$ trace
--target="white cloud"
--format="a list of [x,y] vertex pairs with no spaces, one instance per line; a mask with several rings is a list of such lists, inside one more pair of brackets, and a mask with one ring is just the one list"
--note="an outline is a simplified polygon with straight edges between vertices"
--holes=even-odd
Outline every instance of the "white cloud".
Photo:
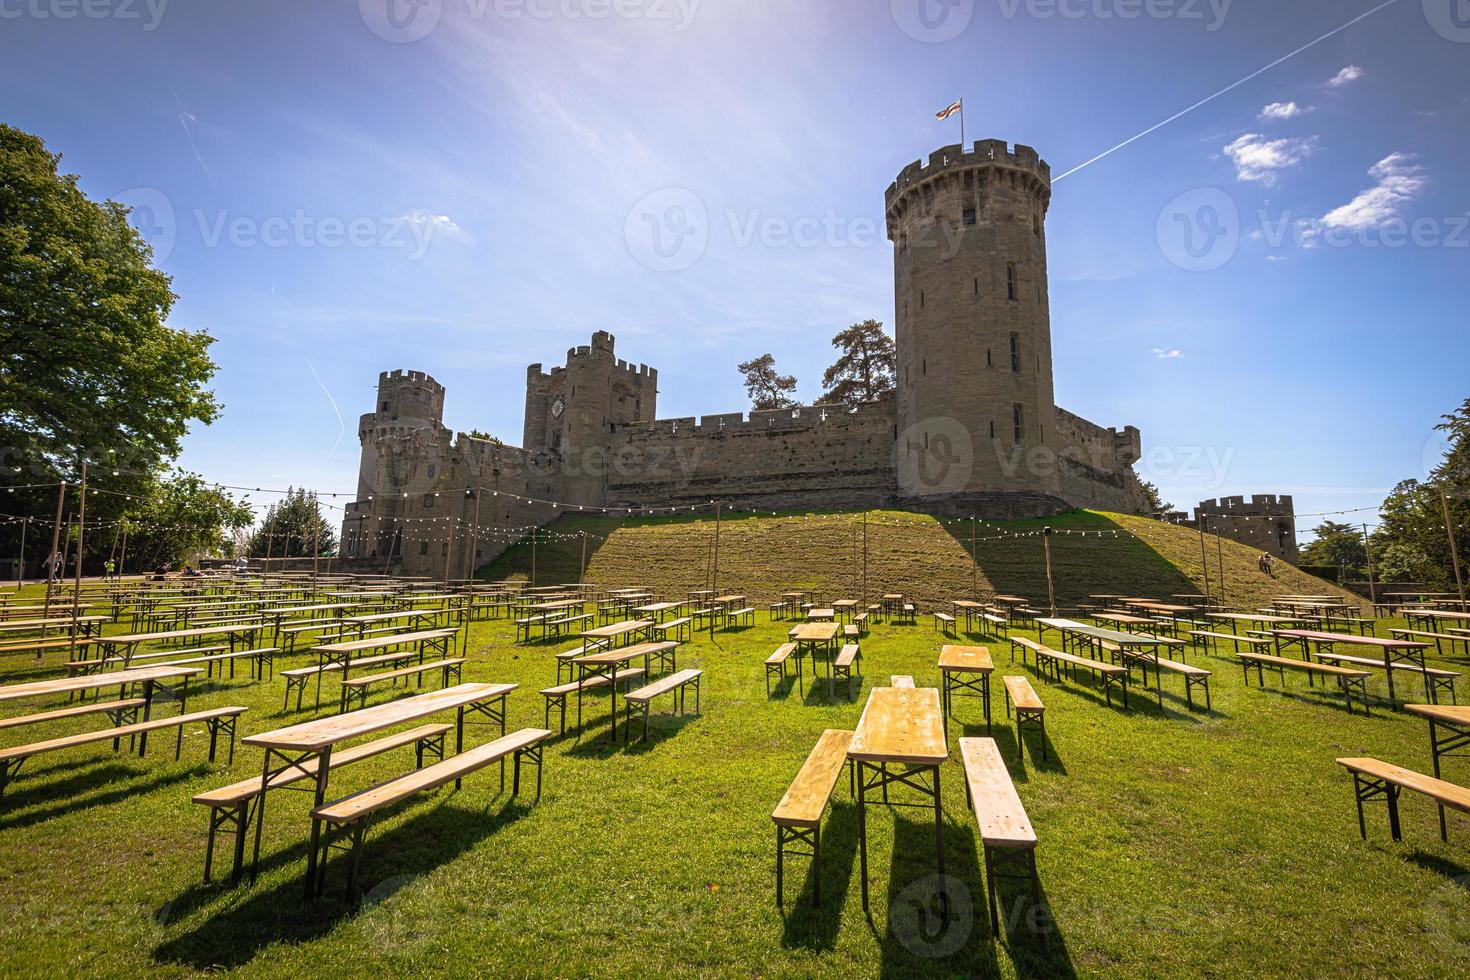
[[1324,227],[1356,231],[1378,226],[1389,219],[1397,216],[1402,206],[1417,196],[1427,184],[1427,177],[1411,155],[1396,152],[1382,160],[1369,170],[1369,174],[1376,182],[1374,186],[1359,193],[1351,202],[1328,213],[1322,220]]
[[1259,119],[1271,121],[1286,121],[1301,115],[1306,111],[1294,101],[1271,103],[1262,109],[1259,115]]
[[1236,165],[1238,181],[1274,184],[1279,172],[1299,164],[1309,156],[1315,147],[1315,138],[1293,138],[1269,139],[1259,134],[1247,133],[1225,147],[1224,151]]
[[1333,88],[1341,88],[1364,77],[1366,73],[1360,66],[1350,65],[1341,70],[1338,74],[1328,81],[1327,86]]
[[1176,360],[1184,357],[1183,351],[1177,349],[1173,349],[1153,348],[1152,352],[1155,357],[1161,360]]

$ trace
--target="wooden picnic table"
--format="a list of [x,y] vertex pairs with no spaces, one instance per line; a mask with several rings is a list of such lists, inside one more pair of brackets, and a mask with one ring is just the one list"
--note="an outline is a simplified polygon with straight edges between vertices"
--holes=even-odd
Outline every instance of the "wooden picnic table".
[[814,622],[830,622],[835,620],[836,616],[836,609],[831,607],[824,608],[813,608],[807,611],[807,620]]
[[1157,699],[1160,710],[1163,711],[1162,692],[1162,672],[1157,665],[1159,647],[1186,647],[1185,641],[1158,636],[1137,634],[1091,626],[1068,619],[1040,618],[1037,622],[1039,635],[1044,643],[1046,630],[1055,629],[1063,635],[1063,652],[1069,651],[1069,647],[1085,643],[1092,650],[1100,647],[1101,643],[1110,643],[1125,651],[1146,651],[1153,657]]
[[851,619],[855,614],[859,605],[858,600],[848,599],[838,599],[831,602],[831,608],[838,617],[844,619]]
[[[618,672],[630,662],[641,657],[644,661],[644,682],[652,678],[649,670],[652,656],[666,654],[669,650],[678,647],[672,640],[637,644],[619,649],[599,651],[576,658],[571,662],[578,670],[578,684],[584,683],[589,676],[608,675],[611,694],[611,738],[615,742],[617,727],[617,710],[616,699]],[[582,713],[582,691],[579,687],[578,694],[578,722],[580,727]]]
[[590,644],[597,641],[606,641],[613,646],[630,636],[636,639],[640,633],[646,639],[651,637],[651,632],[656,623],[650,620],[639,619],[625,621],[589,630],[580,634],[584,642],[583,647],[585,653]]
[[665,601],[642,606],[632,610],[642,618],[651,618],[657,623],[662,623],[669,614],[676,614],[685,607],[686,601]]
[[953,713],[953,700],[958,691],[968,691],[972,693],[957,696],[978,696],[982,701],[987,734],[991,729],[990,681],[995,666],[988,647],[977,646],[943,645],[938,663],[942,678],[942,688],[941,692],[946,738],[948,717]]
[[[158,695],[179,702],[181,714],[185,713],[188,679],[204,672],[202,668],[181,666],[156,666],[121,671],[113,674],[72,676],[0,687],[0,703],[64,694],[69,695],[116,686],[123,692],[121,696],[127,698],[127,690],[135,684],[142,685],[143,708],[142,721],[149,721],[153,702]],[[147,731],[139,734],[139,754],[146,754]],[[179,681],[176,687],[165,682]]]
[[[940,769],[949,756],[939,690],[931,688],[900,688],[873,688],[848,748],[848,757],[857,767],[857,779],[860,858],[863,907],[869,908],[867,844],[867,795],[869,790],[880,790],[882,802],[887,805],[890,786],[905,786],[920,793],[934,809],[939,889],[943,914],[947,915],[948,905],[944,876],[943,820]],[[926,786],[925,777],[933,784]]]
[[892,593],[881,595],[880,604],[883,615],[887,616],[896,611],[900,611],[905,598],[904,594]]
[[793,628],[789,633],[789,639],[796,644],[798,658],[805,653],[811,653],[815,665],[819,650],[825,650],[830,655],[834,653],[837,639],[841,632],[841,628],[833,622],[808,622]]
[[[505,704],[507,696],[518,688],[517,684],[470,683],[460,685],[334,716],[246,737],[241,742],[265,749],[261,790],[256,803],[256,828],[251,875],[257,876],[267,795],[275,776],[302,768],[309,760],[316,760],[314,809],[324,805],[331,768],[330,759],[334,746],[452,710],[456,711],[456,754],[463,750],[465,715],[471,711],[488,717],[490,725],[498,724],[502,738],[505,733]],[[313,821],[306,882],[308,897],[313,889],[319,840],[319,823]],[[278,757],[281,764],[272,769],[272,760]]]
[[93,643],[103,649],[103,660],[118,656],[118,649],[122,648],[121,658],[125,665],[130,662],[138,647],[145,643],[158,643],[176,640],[185,640],[211,636],[224,636],[228,638],[230,651],[234,652],[238,636],[243,633],[247,637],[257,637],[264,628],[264,623],[244,623],[190,628],[190,629],[93,637]]
[[[1441,759],[1454,755],[1465,756],[1470,754],[1460,751],[1470,746],[1470,706],[1431,704],[1405,704],[1404,711],[1424,718],[1428,721],[1434,778],[1442,778]],[[1444,809],[1442,804],[1439,809],[1442,837],[1446,829]]]
[[430,647],[447,658],[453,651],[453,639],[459,632],[454,629],[437,629],[387,635],[351,641],[313,646],[310,651],[318,655],[320,671],[317,676],[317,690],[319,702],[322,675],[330,665],[340,665],[340,680],[344,682],[348,680],[355,654],[408,645],[417,645],[420,662]]
[[1426,666],[1424,653],[1429,647],[1430,643],[1307,630],[1275,630],[1274,634],[1278,656],[1283,652],[1283,647],[1294,643],[1300,646],[1305,660],[1311,660],[1310,650],[1314,645],[1320,652],[1324,647],[1329,651],[1337,644],[1364,646],[1378,649],[1382,655],[1387,678],[1391,706],[1397,708],[1393,664],[1404,660],[1416,668],[1424,681],[1426,697],[1433,701],[1430,678],[1423,670]]
[[441,617],[447,621],[444,628],[448,628],[448,618],[453,615],[453,610],[437,609],[426,610],[404,610],[347,617],[341,621],[344,626],[352,626],[357,628],[360,636],[370,627],[379,624],[405,622],[424,624],[432,627]]
[[741,594],[733,594],[717,597],[711,600],[712,605],[723,608],[745,602],[748,596]]

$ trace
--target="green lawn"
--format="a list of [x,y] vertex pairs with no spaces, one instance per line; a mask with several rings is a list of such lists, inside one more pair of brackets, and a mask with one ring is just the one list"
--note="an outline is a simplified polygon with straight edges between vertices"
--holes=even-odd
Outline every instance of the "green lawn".
[[[647,745],[607,745],[605,712],[549,747],[541,802],[502,796],[494,770],[467,779],[463,792],[421,796],[372,828],[363,864],[366,904],[355,913],[343,904],[340,868],[334,866],[327,899],[311,907],[301,901],[309,796],[276,793],[268,815],[261,879],[240,888],[201,885],[205,816],[190,795],[258,771],[259,753],[239,750],[233,769],[204,763],[205,737],[192,732],[176,765],[161,738],[146,761],[93,748],[35,760],[0,804],[0,976],[182,974],[229,969],[256,975],[482,974],[489,975],[1105,975],[1368,974],[1464,977],[1470,952],[1470,821],[1451,815],[1451,844],[1440,844],[1433,807],[1405,798],[1405,845],[1391,844],[1382,807],[1370,810],[1370,843],[1359,840],[1349,779],[1332,759],[1366,753],[1427,771],[1427,725],[1377,705],[1370,719],[1292,679],[1289,691],[1245,689],[1231,660],[1191,653],[1191,661],[1215,668],[1213,715],[1186,711],[1181,682],[1166,683],[1166,713],[1136,693],[1131,711],[1105,707],[1089,683],[1035,684],[1047,704],[1052,760],[1019,763],[996,683],[994,731],[1041,841],[1038,862],[1047,908],[1029,910],[1025,890],[1002,889],[1008,919],[997,939],[986,922],[973,819],[966,810],[959,763],[944,767],[945,841],[957,914],[948,930],[935,929],[920,900],[933,888],[933,823],[924,810],[870,810],[871,917],[860,908],[855,811],[842,781],[825,825],[824,910],[810,911],[806,863],[789,863],[787,915],[775,909],[772,810],[823,728],[855,726],[866,690],[901,672],[934,686],[940,637],[928,627],[877,626],[864,643],[864,690],[855,703],[827,701],[825,682],[766,696],[761,661],[787,630],[762,614],[755,629],[698,635],[679,661],[706,669],[702,716],[681,721],[661,716]],[[511,728],[542,724],[540,689],[554,682],[553,644],[515,645],[505,621],[474,624],[466,680],[519,682],[511,701]],[[254,685],[242,680],[205,687],[190,706],[250,705],[241,730],[256,733],[310,716],[280,711],[282,681]],[[403,751],[337,773],[333,790],[353,790],[412,765]],[[985,734],[976,702],[960,703],[963,735]],[[1010,663],[1005,644],[991,641],[1001,673],[1031,673]],[[35,675],[12,659],[3,665],[6,684]],[[1450,761],[1446,776],[1470,781],[1470,763]]]

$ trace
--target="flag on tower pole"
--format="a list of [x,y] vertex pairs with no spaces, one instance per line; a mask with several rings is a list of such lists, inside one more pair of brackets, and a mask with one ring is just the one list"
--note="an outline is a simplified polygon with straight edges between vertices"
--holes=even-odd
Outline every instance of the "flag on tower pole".
[[961,139],[961,147],[963,148],[965,140],[965,132],[963,99],[961,98],[936,114],[936,119],[941,122],[945,121],[957,113],[960,117]]

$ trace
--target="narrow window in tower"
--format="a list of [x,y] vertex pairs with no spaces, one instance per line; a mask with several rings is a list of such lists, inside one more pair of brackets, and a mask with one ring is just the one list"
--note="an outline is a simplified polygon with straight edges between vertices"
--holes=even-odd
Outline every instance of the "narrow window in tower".
[[921,290],[920,304],[922,310],[925,306],[925,293]]
[[428,555],[428,541],[424,541],[420,542],[419,555]]
[[1033,213],[1032,217],[1033,231],[1034,236],[1040,238],[1040,217]]
[[979,295],[978,281],[978,277],[974,279],[973,291],[975,295]]
[[991,349],[987,349],[986,356],[987,354],[987,368],[993,368],[993,352]]
[[1019,446],[1023,444],[1024,437],[1023,418],[1023,406],[1019,403],[1015,403],[1013,409],[1014,443]]
[[927,451],[929,448],[929,433],[925,431],[924,436],[924,449]]
[[1014,263],[1007,263],[1007,290],[1008,300],[1013,301],[1017,300],[1017,283],[1016,268]]
[[921,376],[927,376],[927,359],[921,359]]
[[989,424],[990,432],[990,438],[993,440],[995,437],[995,423],[992,419]]
[[433,506],[433,498],[426,495],[423,499],[422,504],[424,510],[432,510]]
[[384,402],[382,406],[382,412],[387,413],[390,409],[390,405],[388,402]]
[[964,225],[969,226],[977,225],[977,217],[976,210],[972,208],[964,209],[962,217]]
[[1010,335],[1010,348],[1011,370],[1015,373],[1020,373],[1021,369],[1020,336],[1017,332]]
[[430,464],[427,468],[427,477],[431,479],[435,478],[437,468],[435,464]]

